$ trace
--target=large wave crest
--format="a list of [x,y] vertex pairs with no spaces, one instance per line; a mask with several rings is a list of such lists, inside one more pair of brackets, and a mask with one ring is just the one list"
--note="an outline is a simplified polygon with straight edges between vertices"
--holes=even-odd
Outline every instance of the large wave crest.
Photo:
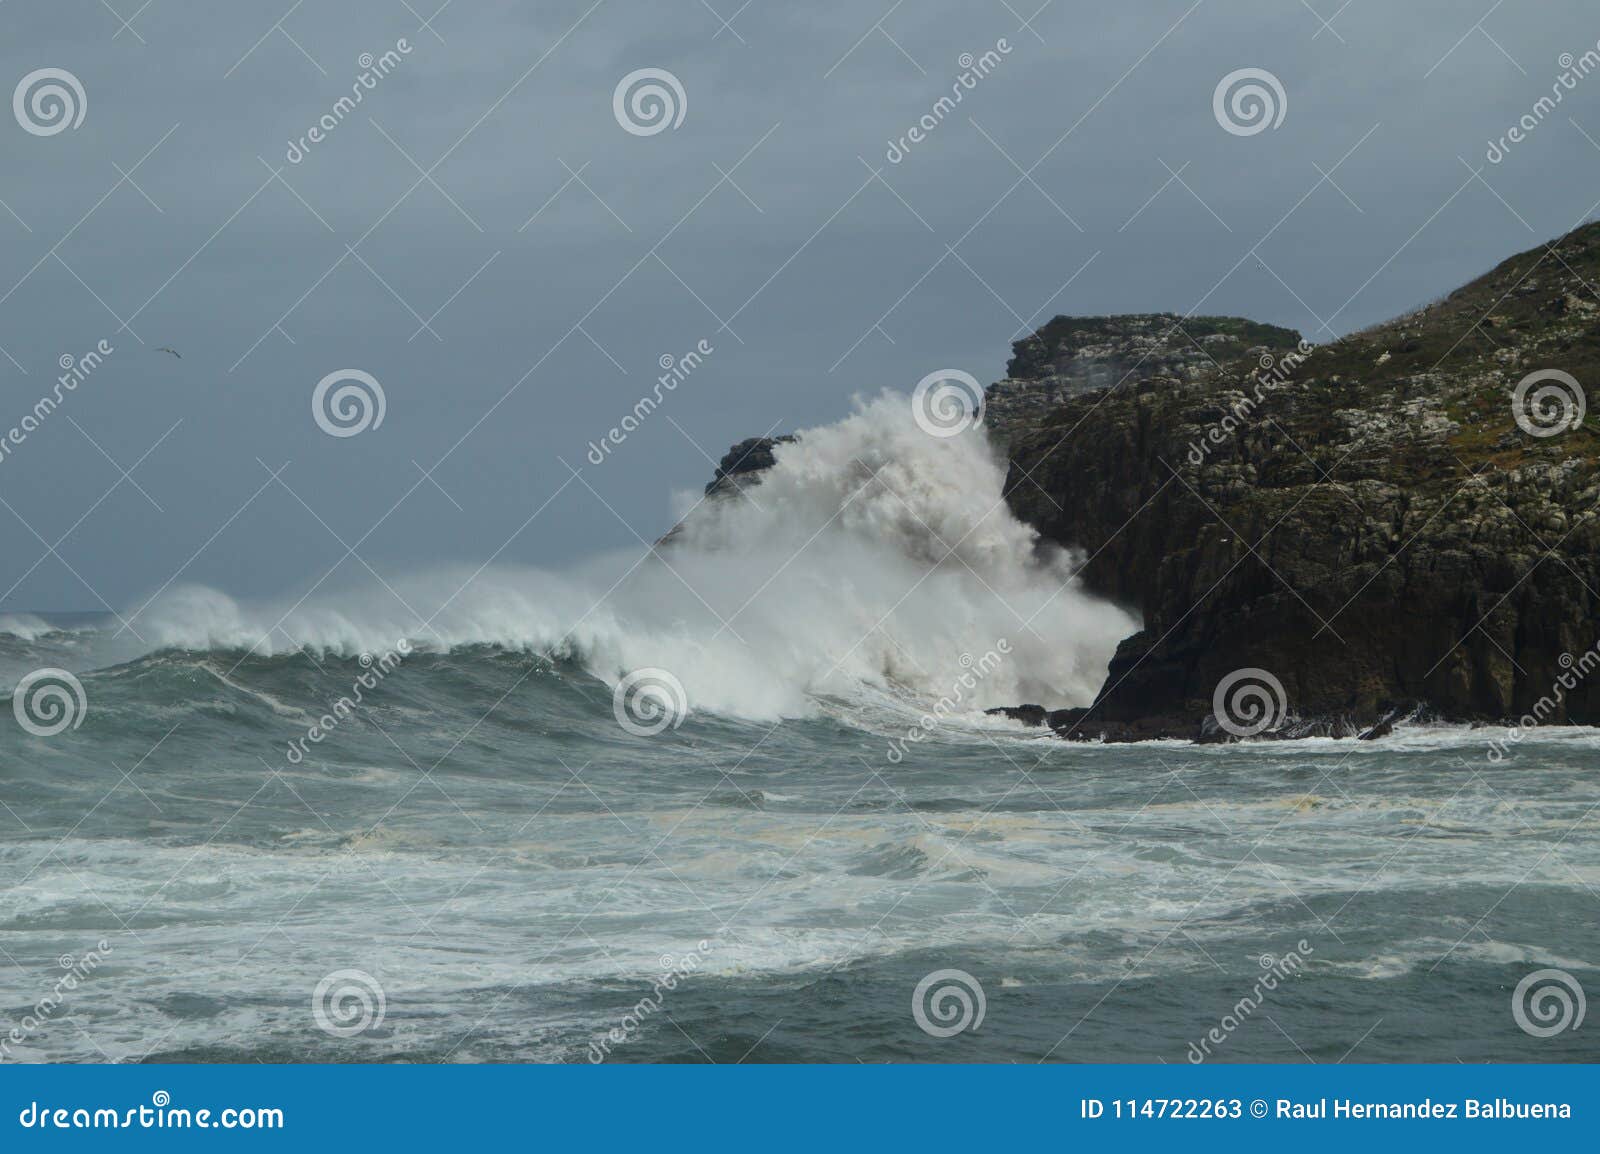
[[1129,613],[1087,594],[1072,576],[1075,557],[1042,541],[1012,515],[1002,499],[1004,470],[980,429],[941,439],[919,429],[904,398],[887,394],[858,404],[853,415],[776,447],[776,463],[746,495],[684,503],[682,524],[656,551],[608,555],[560,572],[503,566],[440,568],[352,591],[316,593],[295,604],[244,604],[210,588],[167,590],[141,613],[137,628],[153,647],[250,650],[267,655],[305,649],[346,654],[387,650],[401,637],[424,649],[489,644],[541,652],[576,661],[610,685],[640,667],[666,670],[683,685],[690,710],[709,710],[751,720],[810,715],[821,701],[873,689],[918,703],[958,696],[964,709],[1033,702],[1055,707],[1092,701],[1117,642],[1139,627]]

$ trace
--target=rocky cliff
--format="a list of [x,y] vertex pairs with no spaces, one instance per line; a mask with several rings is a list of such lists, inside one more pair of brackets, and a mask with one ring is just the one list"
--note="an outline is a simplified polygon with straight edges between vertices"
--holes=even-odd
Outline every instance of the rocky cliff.
[[[1139,612],[1145,627],[1120,645],[1098,699],[1086,710],[1016,712],[1070,737],[1225,739],[1244,728],[1267,735],[1371,732],[1403,713],[1459,720],[1600,724],[1600,439],[1586,411],[1585,385],[1600,384],[1600,223],[1505,261],[1490,273],[1416,313],[1313,349],[1292,331],[1237,318],[1160,315],[1056,319],[1015,345],[1007,376],[986,392],[986,423],[1010,459],[1005,497],[1015,513],[1049,539],[1081,551],[1087,588]],[[770,443],[736,445],[712,487],[737,487],[770,462]],[[1240,673],[1265,689],[1230,725],[1223,706]]]
[[1083,577],[1091,588],[1139,610],[1146,627],[1121,645],[1094,707],[1050,719],[1066,735],[1199,736],[1217,732],[1213,695],[1226,677],[1241,669],[1265,670],[1283,686],[1284,715],[1273,732],[1352,731],[1415,708],[1449,719],[1600,723],[1600,672],[1593,653],[1600,634],[1600,440],[1591,421],[1582,421],[1583,385],[1600,381],[1600,224],[1509,260],[1433,306],[1299,356],[1258,350],[1182,377],[1132,370],[1104,389],[1080,393],[1008,432],[1010,506],[1048,537],[1086,551]]
[[1087,392],[1115,386],[1128,377],[1174,379],[1187,382],[1205,377],[1223,361],[1233,359],[1255,348],[1280,351],[1296,348],[1301,336],[1291,330],[1233,317],[1181,317],[1175,314],[1139,314],[1091,317],[1057,317],[1028,337],[1015,343],[1005,379],[989,387],[985,401],[985,424],[1003,440],[1012,428],[1040,420],[1061,403]]

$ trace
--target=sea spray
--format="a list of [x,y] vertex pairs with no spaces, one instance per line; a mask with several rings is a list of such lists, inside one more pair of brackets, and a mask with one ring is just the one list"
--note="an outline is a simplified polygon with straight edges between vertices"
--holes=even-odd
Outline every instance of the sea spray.
[[920,743],[934,732],[943,720],[953,715],[970,712],[969,701],[981,682],[1002,665],[1003,656],[1011,652],[1009,639],[999,638],[995,646],[976,660],[964,652],[958,662],[965,671],[955,681],[947,693],[932,704],[905,733],[903,737],[890,742],[886,756],[892,764],[900,764],[908,751],[908,744]]
[[1091,702],[1117,643],[1138,629],[1137,619],[1081,589],[1071,554],[1047,544],[1009,512],[1002,495],[1005,471],[980,429],[951,438],[931,437],[917,427],[903,396],[888,394],[858,402],[852,415],[775,447],[775,462],[748,496],[698,502],[667,545],[641,563],[636,548],[557,572],[505,566],[444,568],[388,582],[391,589],[318,593],[300,603],[247,605],[205,588],[170,589],[133,622],[152,645],[249,650],[264,655],[300,647],[344,655],[387,646],[400,635],[422,650],[481,644],[537,652],[575,661],[610,685],[644,666],[669,670],[685,688],[689,708],[755,721],[815,715],[821,702],[878,690],[918,704],[939,699],[964,672],[962,655],[987,652],[1004,636],[1012,649],[1005,662],[981,679],[963,704],[972,711],[1027,701],[1057,708]]

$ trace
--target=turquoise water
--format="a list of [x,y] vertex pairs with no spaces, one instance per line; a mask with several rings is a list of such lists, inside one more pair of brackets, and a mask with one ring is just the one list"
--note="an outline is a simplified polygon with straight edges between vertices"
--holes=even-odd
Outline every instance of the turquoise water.
[[[1600,1061],[1596,1022],[1535,1038],[1513,1015],[1513,987],[1549,967],[1594,992],[1600,964],[1600,734],[1551,730],[1490,761],[1488,731],[1413,728],[1379,744],[1320,740],[1226,746],[1066,744],[979,714],[949,718],[895,764],[886,749],[920,711],[883,694],[820,699],[814,717],[753,723],[698,710],[649,737],[619,726],[610,687],[573,665],[524,652],[478,645],[406,656],[296,764],[287,752],[367,669],[353,656],[170,650],[114,661],[109,627],[0,634],[0,672],[8,686],[42,666],[76,671],[85,701],[77,727],[38,737],[6,717],[0,736],[0,1026],[24,1034],[3,1056],[23,1060],[508,1061],[1190,1061],[1191,1046],[1218,1027],[1211,1061]],[[938,970],[961,970],[982,993],[982,1023],[943,1038],[922,1030],[912,1004],[918,981]],[[1239,1003],[1292,954],[1294,969],[1241,1013]],[[41,1015],[38,1004],[68,972],[83,975]]]

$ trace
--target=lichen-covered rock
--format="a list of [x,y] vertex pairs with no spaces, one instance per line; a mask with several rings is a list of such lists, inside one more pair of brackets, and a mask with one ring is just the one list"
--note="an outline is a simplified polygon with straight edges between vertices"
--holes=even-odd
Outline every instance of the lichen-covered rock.
[[[1073,737],[1232,739],[1212,709],[1217,686],[1237,670],[1263,670],[1282,685],[1286,713],[1260,736],[1384,736],[1403,717],[1600,725],[1600,416],[1542,436],[1562,421],[1561,397],[1600,402],[1600,223],[1507,261],[1439,302],[1403,318],[1313,349],[1292,331],[1236,318],[1153,315],[1057,318],[1015,346],[1007,377],[987,390],[985,424],[1010,458],[1005,497],[1013,511],[1051,540],[1083,552],[1086,587],[1141,614],[1146,627],[1119,646],[1099,697],[1090,708],[1047,711],[1027,704],[996,712]],[[772,438],[752,438],[731,449],[708,493],[738,493],[772,463]],[[1537,380],[1518,406],[1513,398],[1524,378],[1553,369],[1570,377],[1541,402]]]
[[1300,335],[1290,330],[1233,317],[1192,317],[1187,320],[1175,314],[1131,314],[1094,317],[1057,317],[1028,337],[1015,342],[1006,378],[985,390],[985,424],[1003,441],[1014,427],[1042,417],[1061,402],[1088,391],[1113,387],[1126,380],[1157,377],[1193,380],[1209,374],[1218,362],[1248,353],[1291,350],[1299,344]]
[[[1521,424],[1512,399],[1521,378],[1538,370],[1559,370],[1594,391],[1600,371],[1600,224],[1519,256],[1419,313],[1272,364],[1244,350],[1175,373],[1153,356],[1106,385],[1069,392],[1028,413],[1002,404],[1010,506],[1046,536],[1085,551],[1087,586],[1141,612],[1146,627],[1120,647],[1095,706],[1048,722],[1071,736],[1197,736],[1206,730],[1217,683],[1240,668],[1266,669],[1282,683],[1291,718],[1278,732],[1358,732],[1416,707],[1445,718],[1499,720],[1536,712],[1542,722],[1600,723],[1600,672],[1576,677],[1568,665],[1600,643],[1600,447],[1594,419],[1550,436],[1533,435],[1562,415],[1557,394],[1538,407],[1538,384],[1524,398]],[[1061,317],[1019,348],[1010,372],[1053,370],[1081,354],[1051,355],[1084,321]],[[1162,347],[1177,347],[1190,323],[1172,316]],[[1239,340],[1262,346],[1260,335],[1246,330]]]

